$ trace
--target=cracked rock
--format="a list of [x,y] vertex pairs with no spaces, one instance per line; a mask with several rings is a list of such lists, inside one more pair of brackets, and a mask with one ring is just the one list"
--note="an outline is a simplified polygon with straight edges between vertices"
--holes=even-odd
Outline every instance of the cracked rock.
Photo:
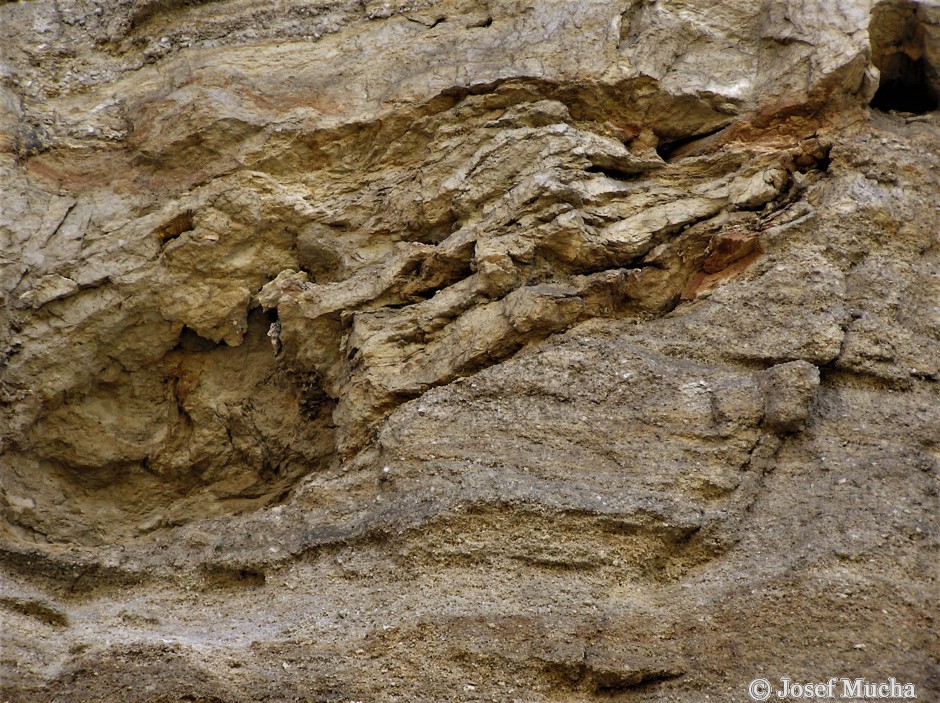
[[538,0],[278,0],[277,4],[234,0],[0,0],[0,701],[11,703],[341,701],[635,701],[641,703],[743,700],[754,677],[812,682],[843,674],[914,683],[919,701],[940,699],[935,667],[940,411],[940,124],[936,109],[940,15],[936,0]]

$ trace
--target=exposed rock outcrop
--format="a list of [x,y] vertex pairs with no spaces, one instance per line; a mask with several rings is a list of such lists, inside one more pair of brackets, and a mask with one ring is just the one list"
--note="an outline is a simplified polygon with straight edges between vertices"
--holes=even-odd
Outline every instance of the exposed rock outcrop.
[[821,681],[840,676],[911,681],[923,700],[939,693],[931,620],[936,617],[937,479],[940,456],[940,127],[940,6],[934,0],[545,2],[241,2],[34,0],[0,4],[0,609],[3,619],[0,698],[13,701],[561,700],[744,700],[751,678]]

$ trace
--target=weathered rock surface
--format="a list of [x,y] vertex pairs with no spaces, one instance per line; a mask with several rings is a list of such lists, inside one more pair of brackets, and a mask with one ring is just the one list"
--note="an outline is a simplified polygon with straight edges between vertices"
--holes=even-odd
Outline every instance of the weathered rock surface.
[[25,0],[0,6],[0,699],[13,701],[658,701],[745,700],[751,679],[826,681],[832,676],[913,682],[922,701],[940,696],[936,643],[940,429],[940,5],[935,0],[522,2],[342,1]]

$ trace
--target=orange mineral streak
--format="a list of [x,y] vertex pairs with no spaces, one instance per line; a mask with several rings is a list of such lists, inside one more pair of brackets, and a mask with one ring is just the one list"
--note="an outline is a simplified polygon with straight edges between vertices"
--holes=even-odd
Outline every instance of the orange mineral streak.
[[710,293],[722,284],[739,276],[762,255],[763,251],[757,232],[740,232],[720,235],[713,240],[710,253],[703,264],[701,271],[692,275],[681,294],[681,299],[687,301],[693,300],[705,293]]

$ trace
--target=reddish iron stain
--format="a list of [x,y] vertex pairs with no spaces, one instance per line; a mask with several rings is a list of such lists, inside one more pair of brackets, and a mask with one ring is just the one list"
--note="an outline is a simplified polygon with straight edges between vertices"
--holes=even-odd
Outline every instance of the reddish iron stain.
[[703,293],[713,290],[722,283],[738,276],[760,257],[762,250],[757,233],[751,232],[737,232],[717,236],[712,243],[711,252],[703,264],[703,269],[691,277],[681,293],[681,299],[687,301],[694,299]]
[[727,268],[735,262],[753,253],[758,247],[757,232],[733,232],[716,236],[711,243],[710,252],[703,265],[703,271],[707,274],[715,274]]

